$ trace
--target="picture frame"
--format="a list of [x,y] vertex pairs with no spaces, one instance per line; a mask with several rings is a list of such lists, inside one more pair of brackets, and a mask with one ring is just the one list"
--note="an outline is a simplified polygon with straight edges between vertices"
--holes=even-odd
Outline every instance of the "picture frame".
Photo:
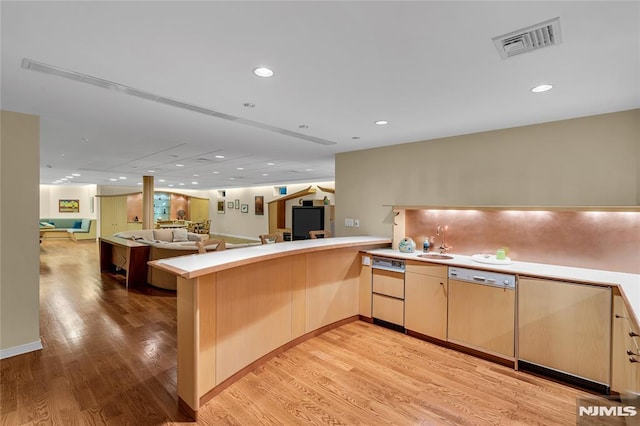
[[240,209],[240,201],[239,199],[235,199],[234,204],[235,209]]
[[225,212],[225,201],[223,200],[218,200],[217,203],[217,213],[220,214],[224,214]]
[[227,208],[230,209],[234,209],[234,203],[233,201],[229,201],[228,203],[227,201]]
[[241,207],[241,212],[244,213],[248,213],[248,211],[249,205],[247,204],[242,204]]
[[264,196],[255,196],[255,215],[264,215]]
[[80,210],[79,205],[79,200],[75,199],[59,199],[59,212],[62,213],[79,213]]

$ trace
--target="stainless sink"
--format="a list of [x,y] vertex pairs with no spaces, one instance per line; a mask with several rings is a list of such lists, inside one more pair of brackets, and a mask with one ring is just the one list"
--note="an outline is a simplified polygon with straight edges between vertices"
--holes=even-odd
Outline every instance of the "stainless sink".
[[426,254],[421,254],[416,257],[427,259],[445,260],[449,260],[453,259],[453,256],[443,254],[429,253],[424,253]]

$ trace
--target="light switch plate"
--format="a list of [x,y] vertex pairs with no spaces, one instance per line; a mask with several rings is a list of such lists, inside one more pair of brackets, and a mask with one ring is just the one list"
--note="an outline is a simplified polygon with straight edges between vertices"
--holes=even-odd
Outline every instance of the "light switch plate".
[[345,219],[344,226],[347,227],[353,227],[354,225],[354,220],[352,219]]
[[360,223],[359,219],[354,219],[354,227],[360,227]]

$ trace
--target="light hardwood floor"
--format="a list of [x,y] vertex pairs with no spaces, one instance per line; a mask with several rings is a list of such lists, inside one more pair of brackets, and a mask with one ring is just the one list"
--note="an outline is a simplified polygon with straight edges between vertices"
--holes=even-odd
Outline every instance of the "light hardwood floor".
[[[402,425],[504,425],[517,424],[566,425],[575,424],[576,397],[588,395],[578,390],[424,342],[389,330],[358,321],[333,330],[305,342],[273,359],[231,386],[201,408],[199,424],[214,425],[300,424],[363,425],[395,424]],[[151,288],[125,290],[121,280],[98,272],[97,245],[91,242],[43,241],[41,249],[41,332],[44,350],[7,359],[1,362],[0,425],[42,424],[71,425],[97,424],[130,425],[185,424],[189,420],[178,412],[176,390],[176,300],[173,293]]]

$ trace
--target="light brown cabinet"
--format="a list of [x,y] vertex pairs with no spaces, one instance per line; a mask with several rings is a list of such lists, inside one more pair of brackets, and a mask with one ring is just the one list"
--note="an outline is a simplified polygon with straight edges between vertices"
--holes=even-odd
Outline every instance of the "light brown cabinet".
[[127,195],[123,195],[119,196],[104,196],[100,197],[100,237],[109,237],[116,233],[126,231],[128,230],[127,211]]
[[499,288],[493,286],[450,279],[448,283],[448,327],[447,340],[452,343],[464,346],[509,360],[515,359],[515,293],[514,289]]
[[368,254],[361,254],[361,267],[359,281],[359,315],[368,318],[372,317],[371,309],[372,301],[372,282],[371,265],[372,257]]
[[445,341],[447,337],[447,294],[448,290],[447,275],[447,267],[443,265],[436,265],[420,262],[408,261],[406,265],[405,282],[405,329]]
[[373,293],[372,296],[372,314],[374,318],[385,321],[389,323],[401,326],[403,325],[404,307],[404,302],[403,300],[379,294]]
[[189,217],[191,221],[204,221],[209,219],[209,199],[198,198],[194,197],[189,197]]
[[392,271],[376,268],[372,268],[372,317],[376,320],[380,320],[402,327],[404,326],[404,272]]
[[639,340],[640,330],[636,328],[633,324],[630,314],[626,308],[621,295],[614,293],[613,302],[612,329],[612,376],[611,389],[621,394],[640,393],[640,344]]
[[606,287],[532,278],[520,277],[518,285],[518,305],[519,359],[537,365],[606,385],[610,383],[611,329],[611,289]]

